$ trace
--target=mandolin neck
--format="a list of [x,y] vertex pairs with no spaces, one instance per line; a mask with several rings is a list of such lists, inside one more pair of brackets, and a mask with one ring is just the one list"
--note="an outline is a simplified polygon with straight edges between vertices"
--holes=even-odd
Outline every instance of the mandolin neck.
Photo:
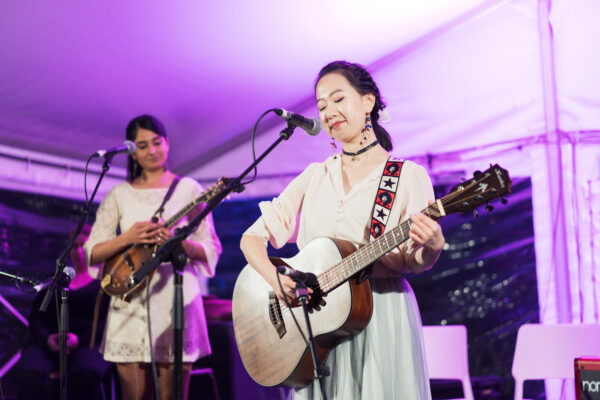
[[192,210],[202,201],[205,196],[203,195],[188,204],[177,213],[166,221],[165,221],[164,225],[167,229],[171,229],[175,225],[186,215]]

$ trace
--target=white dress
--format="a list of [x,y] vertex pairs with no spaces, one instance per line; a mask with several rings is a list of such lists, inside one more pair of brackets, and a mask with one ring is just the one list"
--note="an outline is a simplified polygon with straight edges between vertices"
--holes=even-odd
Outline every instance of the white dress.
[[[410,240],[380,259],[374,266],[370,281],[372,286],[374,307],[371,321],[361,333],[338,344],[330,353],[326,362],[331,372],[325,384],[329,399],[352,400],[430,400],[431,396],[424,352],[421,321],[417,303],[411,287],[401,274],[406,268],[411,249]],[[243,234],[258,236],[278,248],[295,239],[299,250],[316,237],[323,236],[343,239],[359,245],[368,243],[371,212],[383,169],[383,163],[345,195],[342,182],[340,155],[330,157],[324,162],[309,165],[304,172],[294,179],[278,197],[269,202],[260,202],[262,216]],[[434,196],[430,178],[423,168],[407,160],[403,165],[396,198],[387,225],[387,232],[411,214],[422,210]],[[322,399],[317,383],[295,391],[294,399]]]
[[[184,267],[183,286],[184,307],[183,362],[192,362],[211,353],[202,298],[201,276],[212,277],[215,273],[215,268],[222,248],[213,226],[212,216],[208,215],[202,222],[199,227],[188,239],[201,244],[206,254],[207,262],[191,261]],[[136,222],[149,220],[162,202],[168,188],[137,189],[125,182],[114,186],[103,200],[98,210],[89,238],[84,247],[89,265],[91,250],[95,245],[116,237],[118,227],[122,233],[126,231]],[[103,340],[100,350],[104,355],[105,360],[113,362],[151,362],[147,327],[146,290],[128,303],[116,297],[111,298]],[[156,362],[174,362],[172,319],[173,287],[173,269],[170,263],[164,263],[158,267],[150,285],[150,304],[152,336]],[[163,219],[168,219],[201,194],[203,188],[191,178],[182,178],[164,209]],[[195,209],[187,218],[183,218],[178,225],[186,225]]]

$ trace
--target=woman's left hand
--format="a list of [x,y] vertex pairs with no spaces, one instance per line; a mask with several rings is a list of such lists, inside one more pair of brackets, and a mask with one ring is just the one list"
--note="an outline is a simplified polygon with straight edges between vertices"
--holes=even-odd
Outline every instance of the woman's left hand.
[[[409,234],[415,245],[424,247],[433,252],[437,252],[441,251],[445,243],[445,239],[440,226],[436,221],[421,213],[416,213],[411,216],[412,223],[411,225]],[[432,204],[431,200],[428,204]]]
[[[156,236],[156,243],[157,245],[161,245],[165,243],[172,235],[172,233],[170,230],[163,226],[161,226],[158,230]],[[160,223],[164,222],[162,220],[158,222]]]

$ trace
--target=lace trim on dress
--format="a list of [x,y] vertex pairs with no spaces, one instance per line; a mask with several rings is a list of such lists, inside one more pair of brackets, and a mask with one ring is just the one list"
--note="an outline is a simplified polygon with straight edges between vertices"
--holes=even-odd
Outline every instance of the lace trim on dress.
[[[139,344],[112,342],[106,342],[103,353],[107,356],[123,359],[150,360],[150,355],[148,344]],[[155,354],[155,359],[160,362],[174,362],[174,350],[173,346],[154,345],[153,349]],[[184,341],[184,356],[187,354],[194,354],[198,349],[196,344],[190,341]]]

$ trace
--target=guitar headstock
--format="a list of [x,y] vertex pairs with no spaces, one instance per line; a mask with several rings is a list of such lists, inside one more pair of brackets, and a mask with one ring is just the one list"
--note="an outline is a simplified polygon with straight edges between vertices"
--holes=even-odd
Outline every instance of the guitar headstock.
[[212,186],[208,189],[202,192],[200,196],[194,200],[195,204],[204,203],[208,202],[225,188],[225,184],[224,179],[226,178],[221,178]]
[[[503,204],[507,201],[501,196],[510,193],[512,182],[506,170],[495,164],[484,172],[476,171],[474,177],[453,187],[449,194],[440,199],[446,214],[465,212],[473,210],[478,206],[500,196]],[[488,205],[488,212],[494,207]]]

